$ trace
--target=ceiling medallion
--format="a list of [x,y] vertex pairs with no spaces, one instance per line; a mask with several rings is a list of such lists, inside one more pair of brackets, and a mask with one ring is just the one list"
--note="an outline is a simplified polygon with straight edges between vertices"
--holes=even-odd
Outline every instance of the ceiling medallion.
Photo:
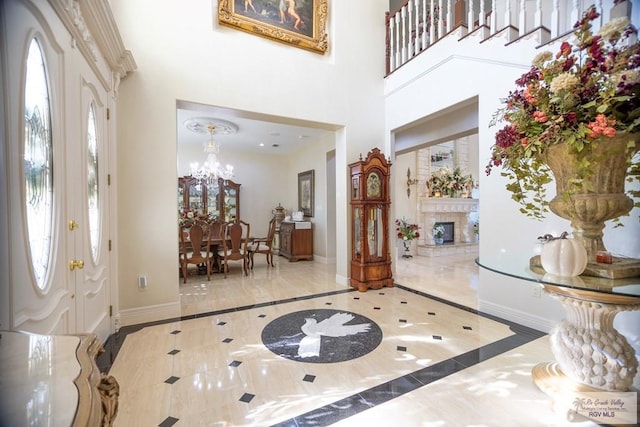
[[211,134],[210,126],[214,126],[213,134],[218,135],[228,135],[235,134],[239,129],[237,125],[228,121],[220,119],[208,117],[198,117],[189,119],[184,122],[185,127],[191,131],[196,133],[207,134]]

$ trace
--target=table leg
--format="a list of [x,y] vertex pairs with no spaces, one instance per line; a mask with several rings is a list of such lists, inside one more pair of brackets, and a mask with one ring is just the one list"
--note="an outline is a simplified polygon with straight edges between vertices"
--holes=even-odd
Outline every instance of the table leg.
[[567,397],[606,392],[621,393],[632,391],[633,380],[638,370],[638,363],[634,349],[623,335],[616,330],[613,324],[617,312],[636,310],[640,310],[640,298],[629,296],[599,293],[576,289],[544,285],[545,292],[561,302],[566,312],[566,318],[555,327],[550,334],[551,348],[556,362],[536,365],[532,371],[532,378],[537,387],[551,397],[556,410],[566,410],[569,420],[578,415],[576,410],[567,405],[575,405],[579,398],[567,403]]

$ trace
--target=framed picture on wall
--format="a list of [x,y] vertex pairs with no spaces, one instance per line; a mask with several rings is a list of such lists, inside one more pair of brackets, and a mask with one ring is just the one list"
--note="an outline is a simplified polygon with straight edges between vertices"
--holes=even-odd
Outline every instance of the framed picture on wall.
[[232,27],[249,33],[322,54],[327,51],[327,35],[325,30],[327,19],[327,0],[218,0],[218,23],[222,25]]
[[314,203],[314,170],[298,173],[298,207],[303,213],[305,217],[313,217]]

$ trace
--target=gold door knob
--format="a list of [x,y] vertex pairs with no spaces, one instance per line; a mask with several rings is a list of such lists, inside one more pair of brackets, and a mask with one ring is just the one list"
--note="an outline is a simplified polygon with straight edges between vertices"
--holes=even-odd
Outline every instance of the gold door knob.
[[71,260],[69,264],[69,267],[71,271],[75,270],[76,268],[78,269],[82,269],[84,266],[84,262],[80,260]]
[[75,230],[79,227],[77,222],[73,220],[70,220],[68,223],[68,227],[70,231],[74,231]]

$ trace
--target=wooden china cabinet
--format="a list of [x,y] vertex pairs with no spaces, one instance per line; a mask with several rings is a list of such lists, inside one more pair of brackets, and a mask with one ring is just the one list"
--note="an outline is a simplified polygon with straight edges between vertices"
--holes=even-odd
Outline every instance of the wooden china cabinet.
[[389,213],[390,203],[389,183],[391,163],[387,161],[378,148],[374,148],[367,156],[364,161],[360,155],[360,160],[349,165],[351,180],[351,233],[352,237],[350,285],[362,292],[370,288],[375,289],[394,286],[392,276],[389,246]]
[[225,222],[240,218],[240,184],[221,178],[217,179],[217,185],[211,186],[207,185],[206,183],[191,176],[178,177],[178,200],[179,212],[183,212],[187,210],[219,218]]

